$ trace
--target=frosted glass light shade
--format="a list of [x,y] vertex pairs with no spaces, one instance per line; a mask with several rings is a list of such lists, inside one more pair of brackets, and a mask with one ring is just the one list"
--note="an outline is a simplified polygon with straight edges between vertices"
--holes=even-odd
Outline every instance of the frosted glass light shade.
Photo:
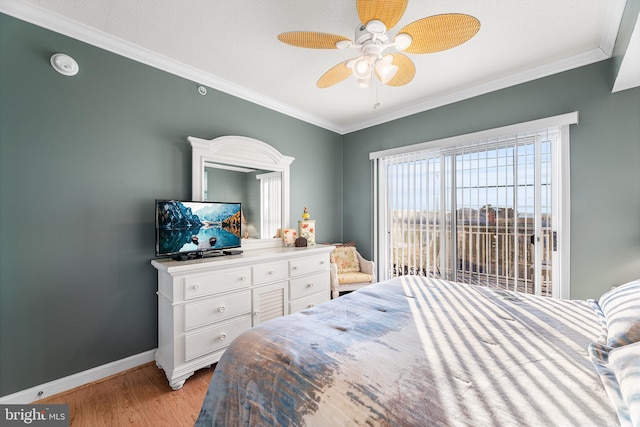
[[368,60],[364,57],[360,57],[354,62],[353,67],[353,72],[355,76],[359,79],[365,79],[369,77],[371,73],[371,67]]
[[377,74],[381,81],[385,84],[391,80],[396,74],[399,68],[391,63],[393,59],[392,55],[386,55],[376,63],[375,69]]

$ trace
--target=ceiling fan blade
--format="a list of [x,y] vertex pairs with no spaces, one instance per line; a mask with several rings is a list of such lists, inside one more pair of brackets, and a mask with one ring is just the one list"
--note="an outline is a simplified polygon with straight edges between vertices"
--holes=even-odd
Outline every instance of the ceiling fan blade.
[[409,0],[357,0],[357,9],[360,20],[363,25],[365,25],[372,20],[378,20],[384,23],[387,29],[391,29],[397,24],[404,14],[408,1]]
[[471,15],[453,13],[432,16],[421,19],[407,25],[400,30],[398,34],[405,33],[411,36],[413,40],[407,49],[403,50],[406,53],[421,54],[438,52],[455,47],[471,39],[480,29],[480,21]]
[[323,74],[320,78],[317,83],[317,88],[326,88],[334,85],[344,80],[352,75],[352,69],[347,67],[346,65],[348,61],[344,61],[336,65]]
[[392,64],[398,67],[396,74],[385,85],[392,86],[402,86],[407,84],[412,81],[415,75],[416,71],[415,65],[411,59],[405,55],[400,53],[393,53],[389,55],[393,56]]
[[278,40],[284,43],[298,47],[318,49],[337,49],[336,43],[340,41],[351,41],[351,40],[343,36],[326,33],[303,31],[294,31],[292,32],[286,32],[278,35]]

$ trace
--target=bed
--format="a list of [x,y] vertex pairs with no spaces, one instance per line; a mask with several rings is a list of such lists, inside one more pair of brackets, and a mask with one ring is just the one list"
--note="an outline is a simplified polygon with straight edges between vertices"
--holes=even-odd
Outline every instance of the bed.
[[293,425],[303,426],[637,426],[640,418],[640,342],[640,280],[615,289],[596,302],[558,300],[414,276],[407,276],[381,282],[298,313],[275,319],[245,332],[231,344],[216,367],[196,425],[239,426]]

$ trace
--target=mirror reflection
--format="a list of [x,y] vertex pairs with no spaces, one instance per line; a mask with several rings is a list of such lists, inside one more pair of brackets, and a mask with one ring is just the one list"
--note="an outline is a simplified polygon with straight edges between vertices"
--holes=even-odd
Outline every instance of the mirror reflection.
[[192,147],[192,188],[193,200],[224,201],[238,201],[243,204],[244,215],[242,247],[247,250],[282,246],[282,240],[274,237],[279,229],[288,228],[290,211],[290,164],[296,159],[284,155],[267,143],[253,138],[234,135],[227,135],[208,140],[192,137],[187,137]]
[[243,240],[258,239],[269,239],[275,237],[282,224],[282,173],[278,172],[241,167],[231,165],[206,162],[204,170],[204,181],[203,198],[207,201],[242,202],[242,236]]

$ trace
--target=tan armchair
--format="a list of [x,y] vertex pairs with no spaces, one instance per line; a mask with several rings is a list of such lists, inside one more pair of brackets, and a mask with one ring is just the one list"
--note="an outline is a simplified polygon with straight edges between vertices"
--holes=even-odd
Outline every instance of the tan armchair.
[[339,246],[331,252],[330,260],[331,282],[331,298],[337,298],[341,292],[352,291],[376,282],[375,267],[375,263],[365,259],[359,254],[354,246]]

